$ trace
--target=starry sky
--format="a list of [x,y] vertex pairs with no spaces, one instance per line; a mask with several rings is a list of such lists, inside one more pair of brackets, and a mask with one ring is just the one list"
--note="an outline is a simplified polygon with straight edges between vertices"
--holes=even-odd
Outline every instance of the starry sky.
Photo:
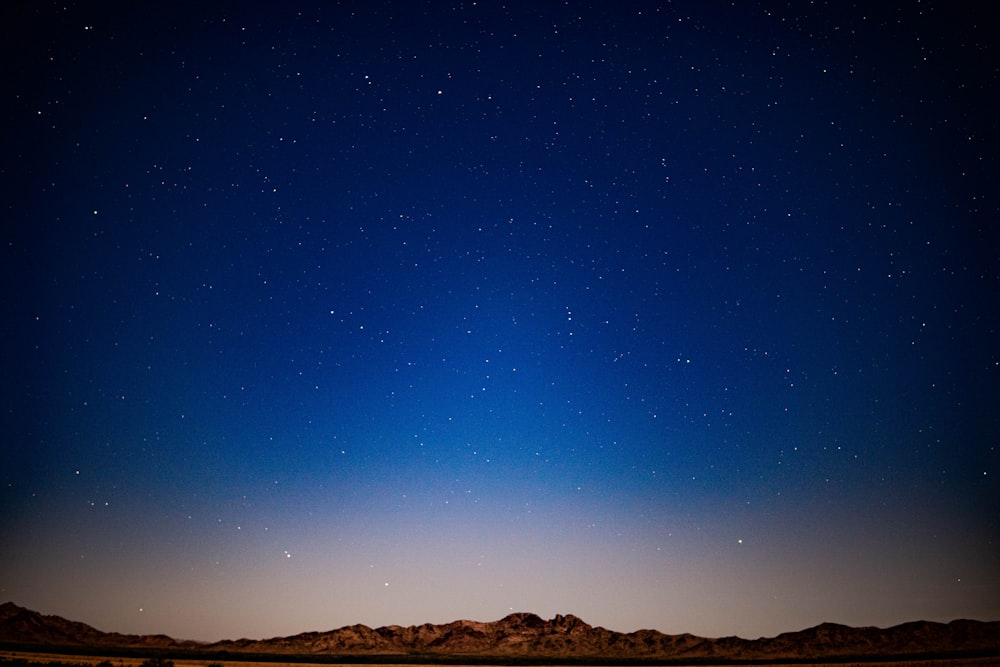
[[943,2],[238,2],[69,2],[16,2],[3,9],[2,198],[2,457],[0,463],[0,598],[109,630],[207,640],[283,635],[359,623],[371,626],[499,619],[512,611],[571,613],[605,628],[755,638],[828,622],[885,626],[911,620],[1000,619],[1000,317],[997,29],[981,5]]

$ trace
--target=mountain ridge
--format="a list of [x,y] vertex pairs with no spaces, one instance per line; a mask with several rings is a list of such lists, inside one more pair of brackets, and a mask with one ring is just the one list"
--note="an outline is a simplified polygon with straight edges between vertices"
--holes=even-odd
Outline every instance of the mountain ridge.
[[443,624],[391,625],[374,628],[357,624],[326,631],[311,631],[283,637],[225,640],[207,643],[177,640],[165,635],[131,635],[103,632],[83,623],[43,614],[7,602],[0,605],[0,642],[24,646],[58,646],[82,649],[142,649],[171,650],[210,655],[225,654],[343,656],[366,657],[391,656],[422,656],[432,661],[456,656],[513,660],[529,658],[584,660],[692,660],[741,661],[803,660],[930,655],[1000,655],[1000,621],[955,620],[948,623],[914,621],[886,628],[857,627],[828,623],[797,631],[752,640],[738,637],[705,638],[686,633],[673,635],[650,629],[624,633],[590,625],[574,615],[557,615],[548,621],[531,612],[516,612],[494,622],[458,620]]

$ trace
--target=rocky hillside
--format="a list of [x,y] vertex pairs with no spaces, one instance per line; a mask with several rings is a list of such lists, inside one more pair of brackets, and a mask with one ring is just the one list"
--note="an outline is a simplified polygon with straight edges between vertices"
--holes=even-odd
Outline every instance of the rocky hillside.
[[177,641],[165,635],[125,635],[117,633],[102,632],[86,624],[67,620],[58,616],[45,615],[8,602],[0,605],[0,642],[8,643],[71,647],[125,647],[148,648],[194,648],[198,643]]
[[408,656],[425,660],[454,656],[492,658],[586,659],[655,660],[769,661],[831,658],[936,655],[1000,655],[1000,623],[960,620],[945,624],[920,621],[882,629],[872,627],[856,628],[828,623],[801,631],[753,640],[735,637],[703,638],[688,634],[669,635],[649,629],[626,634],[591,626],[572,614],[545,620],[532,613],[515,613],[493,623],[461,620],[439,625],[369,627],[358,624],[324,632],[313,632],[261,640],[243,639],[204,644],[177,641],[162,635],[144,636],[103,633],[87,625],[37,613],[9,603],[0,605],[0,643],[56,646],[174,649],[216,655],[227,653],[342,656]]

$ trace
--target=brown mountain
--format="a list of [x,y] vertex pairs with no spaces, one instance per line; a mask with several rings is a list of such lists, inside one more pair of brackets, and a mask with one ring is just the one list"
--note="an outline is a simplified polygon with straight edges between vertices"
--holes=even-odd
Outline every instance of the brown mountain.
[[831,658],[948,655],[1000,655],[1000,622],[958,620],[947,624],[918,621],[883,629],[871,627],[854,628],[828,622],[809,629],[753,640],[731,637],[711,639],[688,634],[668,635],[654,630],[620,633],[589,625],[572,614],[545,620],[531,613],[516,613],[494,622],[459,621],[438,625],[368,627],[356,624],[325,632],[313,632],[261,640],[243,639],[204,644],[177,641],[162,635],[125,635],[101,632],[88,625],[38,613],[7,602],[0,606],[0,643],[88,648],[153,648],[205,654],[263,654],[337,656],[392,656],[429,661],[457,656],[501,660],[534,659],[584,661],[590,659],[631,661],[708,660],[715,662],[737,661],[814,660]]
[[40,614],[8,602],[0,605],[0,642],[16,644],[26,644],[68,647],[110,647],[161,648],[194,648],[198,643],[178,641],[165,635],[127,635],[103,632],[83,623],[67,620],[58,616]]

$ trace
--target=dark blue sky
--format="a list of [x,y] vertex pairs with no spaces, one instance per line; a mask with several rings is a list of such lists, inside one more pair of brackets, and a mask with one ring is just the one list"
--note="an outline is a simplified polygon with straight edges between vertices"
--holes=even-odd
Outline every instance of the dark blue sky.
[[756,637],[830,621],[883,626],[914,619],[1000,618],[998,282],[996,25],[972,5],[833,3],[179,3],[26,3],[4,10],[3,195],[3,430],[0,598],[109,629],[207,639],[268,636],[347,625],[492,620],[516,611],[572,613],[605,628]]

